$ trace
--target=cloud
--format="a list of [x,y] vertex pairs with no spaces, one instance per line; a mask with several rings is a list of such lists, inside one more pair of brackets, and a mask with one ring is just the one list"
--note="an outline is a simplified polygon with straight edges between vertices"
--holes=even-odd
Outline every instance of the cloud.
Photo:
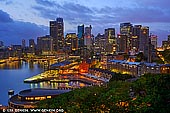
[[[45,2],[41,1],[41,3],[37,2],[37,5],[33,6],[34,9],[39,12],[40,16],[47,19],[54,19],[58,17],[61,17],[71,25],[76,27],[71,27],[76,29],[79,24],[83,24],[87,25],[91,24],[93,27],[92,32],[93,30],[93,32],[95,36],[98,32],[103,33],[105,28],[112,27],[116,28],[116,31],[118,34],[119,30],[119,24],[122,22],[130,22],[134,24],[137,23],[142,25],[145,23],[153,23],[150,28],[153,28],[152,25],[156,25],[158,23],[164,23],[164,26],[165,25],[170,22],[170,14],[169,16],[170,9],[166,7],[169,2],[168,0],[163,0],[164,2],[160,1],[150,0],[151,1],[145,0],[140,1],[138,0],[131,0],[129,1],[135,5],[132,6],[126,5],[128,3],[121,3],[125,5],[123,8],[120,4],[120,6],[105,5],[102,7],[96,7],[95,4],[94,3],[94,7],[89,7],[82,4],[79,4],[79,2],[75,3],[76,2],[67,2],[59,3],[52,1],[46,0]],[[160,38],[164,39],[163,37],[167,35],[168,32],[153,29],[155,34],[157,33]],[[50,5],[53,7],[48,7],[50,6],[45,4],[47,4],[46,2],[48,1],[48,4],[56,4],[54,5]],[[165,34],[163,36],[163,33],[167,33]],[[68,30],[69,31],[64,31],[66,32],[70,31]]]
[[5,13],[4,11],[0,10],[0,23],[5,23],[14,21],[10,18],[9,14]]
[[64,19],[64,20],[68,21],[73,24],[85,22],[90,22],[93,17],[93,10],[92,10],[89,8],[85,6],[79,4],[73,3],[64,2],[63,4],[60,4],[56,2],[54,3],[52,1],[48,1],[49,5],[50,4],[55,4],[57,6],[52,8],[45,5],[45,4],[47,1],[43,2],[45,3],[41,3],[37,2],[38,5],[32,7],[36,10],[39,11],[40,16],[41,16],[48,19],[55,19],[57,17],[63,17]]
[[9,0],[0,0],[0,2],[4,2],[6,4],[4,5],[9,5],[13,3],[13,1]]
[[28,22],[16,21],[12,20],[7,13],[0,10],[0,27],[1,25],[0,30],[0,40],[4,42],[6,45],[15,44],[21,44],[21,40],[24,39],[28,40],[29,39],[33,38],[35,39],[39,36],[46,35],[48,32],[48,27],[43,26],[39,26],[33,23]]
[[[144,22],[170,22],[170,16],[168,12],[167,14],[167,10],[161,10],[161,8],[156,7],[154,9],[154,6],[150,7],[147,5],[143,5],[147,3],[143,2],[139,2],[138,5],[143,4],[142,6],[132,7],[112,7],[106,6],[102,8],[90,8],[86,6],[78,4],[64,2],[62,5],[53,1],[53,2],[45,0],[44,2],[42,1],[40,2],[42,3],[36,2],[42,6],[34,6],[33,8],[39,11],[41,16],[48,19],[57,18],[55,17],[59,16],[64,18],[64,20],[68,21],[73,24],[84,23],[94,24],[101,23],[107,23],[105,24],[124,22],[124,21],[139,22],[143,23]],[[46,2],[49,4],[54,4],[58,7],[53,8],[46,6]],[[155,2],[152,0],[153,1],[149,3],[155,3],[155,6],[156,6],[161,2]],[[163,4],[162,2],[162,6],[166,4],[165,3]],[[136,0],[131,0],[134,1]],[[170,13],[170,10],[168,10],[169,11]]]

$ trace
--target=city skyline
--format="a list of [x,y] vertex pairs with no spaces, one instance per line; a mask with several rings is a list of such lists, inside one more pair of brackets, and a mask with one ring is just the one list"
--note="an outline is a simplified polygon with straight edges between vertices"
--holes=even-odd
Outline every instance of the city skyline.
[[0,36],[1,36],[0,40],[4,42],[5,45],[16,44],[21,44],[22,38],[27,40],[32,38],[36,39],[37,37],[49,34],[49,21],[54,20],[58,17],[64,18],[64,26],[65,32],[64,34],[68,33],[73,32],[77,33],[77,26],[81,24],[85,24],[85,26],[92,25],[93,29],[92,28],[92,33],[96,36],[97,33],[104,33],[104,29],[111,28],[116,28],[116,34],[119,33],[119,29],[120,23],[125,22],[130,22],[134,25],[139,24],[150,27],[150,32],[158,36],[158,45],[160,46],[162,40],[166,40],[168,35],[170,32],[170,15],[167,14],[170,10],[168,5],[169,1],[167,0],[159,1],[149,0],[151,1],[141,0],[143,1],[132,0],[128,1],[116,0],[113,2],[112,0],[108,0],[108,2],[104,2],[100,0],[96,1],[97,0],[80,0],[82,1],[76,0],[70,1],[68,2],[61,0],[54,1],[50,0],[31,0],[27,1],[11,0],[0,0],[0,26],[1,24],[0,32]]

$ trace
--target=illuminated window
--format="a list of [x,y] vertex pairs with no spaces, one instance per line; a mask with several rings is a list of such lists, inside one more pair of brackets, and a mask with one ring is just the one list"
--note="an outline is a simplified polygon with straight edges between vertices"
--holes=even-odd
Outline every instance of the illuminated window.
[[51,96],[47,96],[47,98],[51,98]]

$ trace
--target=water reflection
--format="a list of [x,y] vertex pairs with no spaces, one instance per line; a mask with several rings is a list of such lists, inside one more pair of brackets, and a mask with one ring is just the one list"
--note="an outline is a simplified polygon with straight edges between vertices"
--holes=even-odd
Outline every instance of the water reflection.
[[[39,65],[42,65],[35,62],[34,63],[29,63],[22,61],[12,61],[14,62],[9,62],[0,64],[0,87],[1,85],[0,92],[0,104],[5,105],[9,104],[8,103],[8,93],[7,93],[9,89],[11,89],[15,91],[15,95],[16,94],[20,91],[25,89],[29,89],[30,88],[30,84],[26,84],[24,83],[24,79],[31,77],[40,73],[43,72],[43,68],[40,67],[43,67]],[[30,65],[32,65],[33,64],[33,68],[34,69],[30,69]],[[38,84],[34,86],[34,87],[38,87]]]
[[54,89],[58,89],[58,87],[66,87],[73,86],[77,87],[82,86],[88,86],[88,84],[83,83],[79,81],[71,81],[68,83],[62,83],[50,82],[46,82],[34,83],[30,83],[30,88],[47,88]]
[[12,61],[14,62],[9,62],[0,64],[0,69],[21,69],[22,67],[23,62],[21,61]]
[[31,70],[35,69],[35,65],[36,66],[41,69],[45,68],[44,67],[44,64],[42,63],[34,62],[30,62],[28,63],[24,61],[10,61],[12,62],[8,62],[0,64],[0,69],[10,69],[8,70],[13,69],[20,69],[25,67],[23,67],[24,65],[27,66],[28,65],[30,70]]

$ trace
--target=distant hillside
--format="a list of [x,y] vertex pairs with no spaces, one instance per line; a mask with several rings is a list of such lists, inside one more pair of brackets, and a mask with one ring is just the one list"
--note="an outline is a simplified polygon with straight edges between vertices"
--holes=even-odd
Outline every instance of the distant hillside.
[[96,86],[79,89],[60,95],[54,99],[50,99],[42,101],[39,103],[37,108],[61,108],[65,110],[66,112],[71,113],[98,113],[104,112],[117,113],[122,113],[126,112],[141,113],[147,112],[154,113],[166,113],[170,112],[170,75],[166,74],[166,75],[159,74],[161,75],[154,75],[148,74],[143,76],[134,82],[127,82],[122,79],[123,80],[118,80],[119,77],[125,77],[129,78],[129,76],[117,74],[113,77],[109,83],[104,85],[105,86]]

